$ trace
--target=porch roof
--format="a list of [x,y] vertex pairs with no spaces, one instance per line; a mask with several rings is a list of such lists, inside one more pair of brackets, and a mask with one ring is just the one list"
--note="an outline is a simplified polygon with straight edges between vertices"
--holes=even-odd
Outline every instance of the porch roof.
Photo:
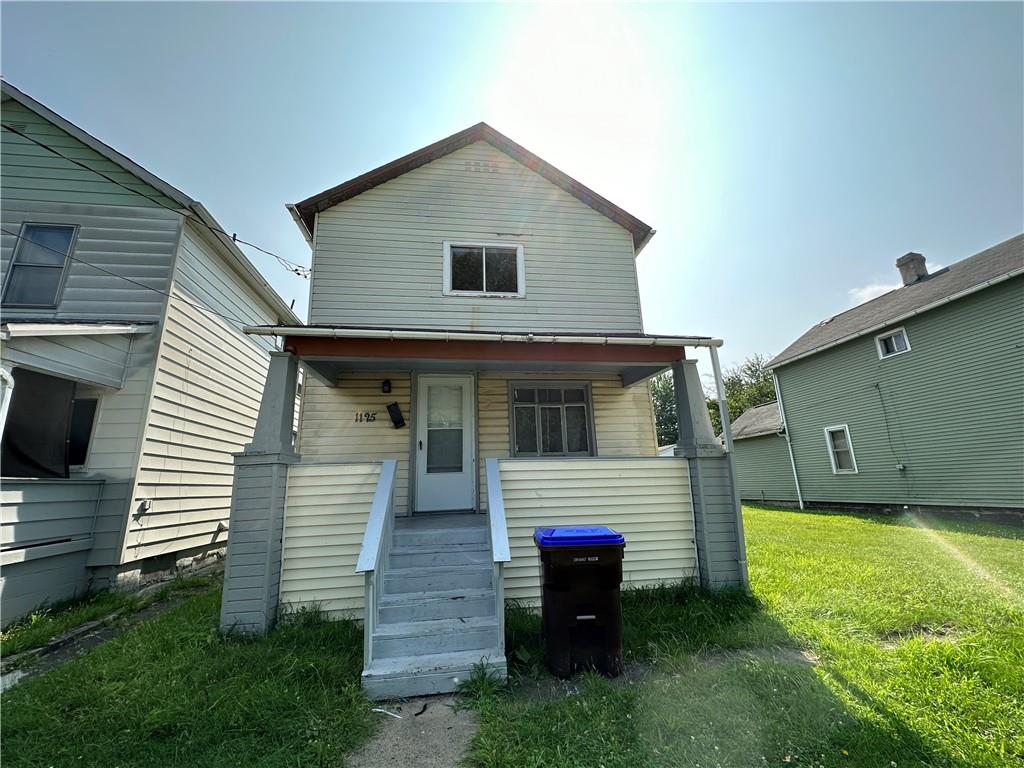
[[381,328],[319,325],[315,326],[261,326],[245,328],[247,334],[283,336],[285,350],[298,355],[311,371],[329,383],[345,372],[381,370],[453,371],[470,369],[524,372],[607,372],[619,375],[625,387],[643,381],[666,369],[675,361],[685,359],[685,347],[718,347],[722,340],[701,336],[660,336],[630,333],[616,334],[545,333]]

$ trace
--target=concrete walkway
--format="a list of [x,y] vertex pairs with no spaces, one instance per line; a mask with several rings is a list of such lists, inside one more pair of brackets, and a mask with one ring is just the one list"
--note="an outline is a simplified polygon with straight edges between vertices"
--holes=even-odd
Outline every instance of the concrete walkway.
[[398,704],[379,704],[380,708],[400,717],[396,718],[386,714],[378,714],[381,720],[377,733],[371,741],[346,760],[346,765],[355,768],[457,768],[477,728],[475,712],[464,709],[457,711],[455,697],[445,695],[410,699]]

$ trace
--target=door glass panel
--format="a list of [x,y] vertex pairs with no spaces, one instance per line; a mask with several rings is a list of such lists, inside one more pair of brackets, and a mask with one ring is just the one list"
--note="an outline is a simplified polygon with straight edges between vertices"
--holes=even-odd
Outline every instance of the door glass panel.
[[561,407],[541,407],[541,437],[543,453],[563,453]]
[[585,406],[566,406],[565,411],[566,433],[566,450],[570,453],[584,453],[589,451],[586,411]]
[[429,385],[427,395],[427,423],[428,429],[462,427],[463,423],[462,404],[462,387],[446,385]]
[[457,473],[463,471],[463,428],[462,387],[447,385],[427,385],[427,443],[426,470],[428,474],[441,473]]
[[461,428],[453,429],[428,429],[428,443],[427,447],[426,470],[428,474],[441,473],[460,473],[463,468],[463,432]]
[[537,453],[537,436],[536,409],[532,406],[515,408],[515,449],[517,454],[523,453],[532,454]]

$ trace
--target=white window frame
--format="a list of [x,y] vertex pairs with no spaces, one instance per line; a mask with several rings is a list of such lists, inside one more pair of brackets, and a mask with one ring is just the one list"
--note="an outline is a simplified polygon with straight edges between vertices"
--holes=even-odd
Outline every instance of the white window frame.
[[[829,426],[824,428],[824,433],[826,440],[826,444],[833,474],[837,475],[854,474],[859,474],[853,443],[849,428],[847,424]],[[844,431],[853,465],[853,469],[841,469],[837,467],[835,456],[835,451],[831,437],[832,431]]]
[[[443,241],[443,295],[450,296],[484,297],[489,298],[526,298],[526,286],[524,256],[524,245],[516,243],[481,242],[463,241]],[[453,247],[462,247],[515,249],[517,262],[517,283],[518,291],[513,293],[477,291],[453,290],[451,286],[451,249]],[[484,285],[486,285],[486,257],[484,253],[483,264]]]
[[[877,335],[875,338],[876,348],[878,353],[879,359],[889,359],[906,353],[911,351],[911,347],[908,334],[906,332],[904,327],[898,327]],[[906,345],[906,349],[888,354],[885,353],[882,344],[882,340],[896,335],[902,333]]]

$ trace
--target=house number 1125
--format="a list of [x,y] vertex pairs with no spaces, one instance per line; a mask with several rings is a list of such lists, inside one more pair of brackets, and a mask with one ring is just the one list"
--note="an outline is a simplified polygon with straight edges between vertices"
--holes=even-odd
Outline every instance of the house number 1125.
[[372,422],[376,420],[377,414],[376,412],[356,412],[355,417],[355,422],[359,423],[362,422]]

